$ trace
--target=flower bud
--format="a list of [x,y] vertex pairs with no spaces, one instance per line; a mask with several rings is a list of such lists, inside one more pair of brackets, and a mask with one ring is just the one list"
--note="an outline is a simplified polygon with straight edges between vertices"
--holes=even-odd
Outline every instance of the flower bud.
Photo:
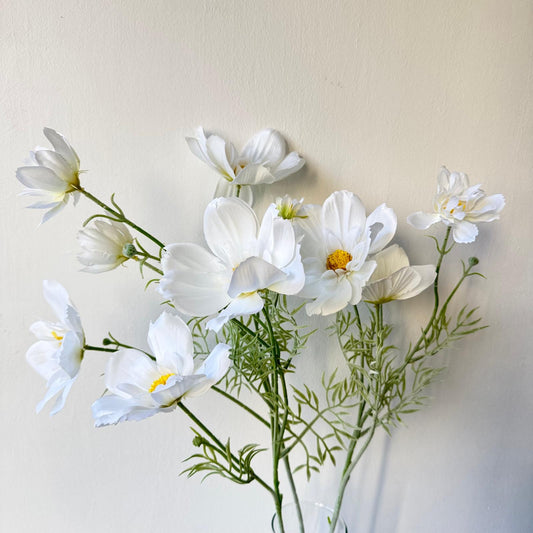
[[137,251],[135,247],[132,243],[127,243],[123,246],[122,253],[124,257],[130,258],[136,255]]
[[106,337],[102,341],[102,345],[107,346],[113,344],[114,344],[112,340]]
[[469,258],[468,263],[469,261],[469,266],[473,267],[479,264],[479,259],[476,257],[473,256]]

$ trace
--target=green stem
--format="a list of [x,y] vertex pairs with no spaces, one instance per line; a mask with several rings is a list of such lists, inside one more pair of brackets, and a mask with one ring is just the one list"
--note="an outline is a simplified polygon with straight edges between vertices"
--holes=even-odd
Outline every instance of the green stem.
[[263,424],[270,428],[270,423],[255,411],[236,398],[217,386],[214,386],[210,389],[220,394],[240,407],[246,411]]
[[77,189],[78,191],[114,217],[120,221],[128,225],[132,228],[146,237],[153,242],[160,248],[164,248],[165,245],[159,240],[155,237],[139,226],[130,220],[125,217],[124,214],[117,211],[106,204],[87,191],[83,187],[79,186]]
[[108,352],[113,353],[117,351],[117,349],[113,348],[106,348],[89,345],[84,345],[83,349],[85,350],[83,351],[93,351]]
[[[154,266],[149,263],[145,261],[142,261],[141,264],[144,267],[146,267],[157,273],[162,276],[164,275],[163,271]],[[135,256],[131,258],[138,262],[141,261],[136,257]]]

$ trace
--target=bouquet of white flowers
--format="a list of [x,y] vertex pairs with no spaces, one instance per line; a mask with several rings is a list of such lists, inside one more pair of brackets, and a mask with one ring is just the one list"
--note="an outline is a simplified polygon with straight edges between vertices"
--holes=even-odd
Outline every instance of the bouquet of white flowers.
[[[54,149],[37,149],[31,153],[31,165],[18,168],[16,176],[26,188],[22,194],[39,197],[31,207],[46,209],[43,223],[64,208],[71,196],[75,205],[81,195],[95,203],[101,210],[88,219],[79,233],[80,261],[86,272],[101,273],[135,260],[143,273],[152,273],[146,290],[158,289],[167,308],[148,328],[148,352],[109,335],[98,345],[87,343],[78,313],[66,290],[56,281],[44,281],[44,295],[57,317],[53,322],[38,321],[30,327],[38,339],[27,351],[28,363],[47,380],[47,391],[37,410],[55,397],[52,415],[62,408],[88,351],[109,352],[105,378],[105,394],[95,401],[91,410],[98,427],[181,409],[195,424],[193,443],[197,450],[189,459],[188,474],[220,475],[239,484],[258,483],[273,499],[277,531],[290,533],[282,511],[283,493],[280,475],[284,470],[295,511],[297,531],[304,532],[306,524],[293,474],[302,468],[310,478],[327,460],[340,465],[341,473],[336,499],[325,527],[335,532],[345,491],[352,472],[380,427],[389,432],[405,415],[423,406],[425,389],[440,373],[432,358],[451,343],[484,328],[474,305],[451,306],[466,279],[480,275],[475,256],[462,260],[462,271],[451,291],[443,295],[438,283],[444,260],[456,243],[472,243],[478,235],[477,223],[496,220],[505,203],[502,195],[487,196],[479,185],[470,186],[466,175],[441,168],[431,213],[416,212],[407,221],[419,230],[441,221],[446,228],[443,237],[432,237],[436,246],[435,265],[411,265],[404,249],[392,243],[398,223],[394,210],[383,203],[367,216],[363,202],[350,191],[335,191],[319,206],[286,197],[276,199],[259,220],[252,206],[255,186],[272,184],[298,171],[305,162],[296,152],[288,153],[286,141],[276,130],[263,130],[250,139],[241,152],[218,135],[206,135],[201,128],[187,141],[192,152],[221,175],[213,200],[206,207],[203,219],[205,245],[194,243],[166,244],[128,218],[113,196],[107,205],[82,186],[79,156],[62,135],[46,127],[44,133]],[[298,360],[313,333],[304,319],[306,315],[335,315],[332,331],[338,338],[346,363],[315,384],[291,385],[290,374],[298,371]],[[249,443],[235,450],[228,435],[216,436],[187,399],[209,392],[223,397],[271,432],[268,444]],[[417,336],[404,346],[392,345],[387,303],[412,298],[432,286],[434,301]],[[270,476],[257,470],[255,457],[269,452],[272,465]],[[261,409],[250,407],[242,391],[259,396]],[[297,450],[302,464],[291,464]]]

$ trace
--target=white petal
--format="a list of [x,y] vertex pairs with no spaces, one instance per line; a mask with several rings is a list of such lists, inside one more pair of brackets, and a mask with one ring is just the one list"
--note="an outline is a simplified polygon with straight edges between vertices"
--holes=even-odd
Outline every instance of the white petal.
[[126,398],[112,394],[108,394],[95,401],[92,406],[92,412],[96,427],[108,425],[130,420],[139,421],[163,411],[171,411],[174,407],[163,409],[140,405],[133,399]]
[[57,353],[58,353],[57,343],[42,340],[33,344],[28,350],[26,354],[26,359],[30,366],[40,374],[47,382],[59,369]]
[[83,353],[83,347],[80,343],[80,340],[74,331],[67,331],[64,335],[58,355],[59,357],[59,363],[62,369],[73,379],[78,374],[81,364]]
[[212,386],[222,379],[231,365],[231,361],[229,358],[230,347],[225,344],[218,344],[209,355],[201,366],[196,372],[196,374],[205,375],[204,379],[185,393],[183,397],[195,397],[203,394]]
[[219,198],[209,202],[204,215],[204,233],[206,241],[211,251],[227,265],[233,268],[238,266],[243,260],[251,256],[257,255],[257,244],[258,222],[255,214],[251,207],[241,200],[236,198]]
[[71,304],[69,296],[66,290],[59,282],[52,280],[43,280],[43,291],[44,297],[48,304],[49,304],[61,323],[65,323],[67,319],[67,309]]
[[453,224],[453,237],[456,243],[470,243],[474,241],[478,233],[478,229],[476,225],[470,222],[466,221],[460,221]]
[[486,196],[475,204],[475,209],[468,214],[468,220],[475,222],[490,222],[499,218],[499,214],[505,206],[505,198],[500,194],[494,194],[496,195]]
[[259,238],[260,254],[262,258],[270,262],[278,268],[282,268],[290,263],[294,259],[297,242],[291,221],[272,217],[273,210],[267,210],[263,219],[259,233]]
[[332,271],[326,272],[321,281],[321,292],[318,298],[306,305],[306,311],[308,315],[320,314],[324,316],[332,314],[344,308],[348,303],[352,296],[352,287],[345,275],[338,276]]
[[418,274],[419,278],[417,286],[411,291],[405,291],[400,294],[396,299],[400,300],[404,300],[415,296],[419,294],[431,285],[432,285],[435,279],[436,275],[435,265],[415,265],[417,266],[408,267]]
[[111,392],[125,397],[124,389],[118,387],[123,384],[131,384],[143,390],[147,391],[153,382],[160,377],[160,373],[155,363],[146,354],[134,349],[121,349],[111,356],[108,362],[105,373],[106,381],[106,386]]
[[246,144],[241,154],[241,158],[251,164],[263,164],[268,167],[277,166],[285,156],[286,152],[286,142],[282,135],[277,131],[272,129],[264,129],[253,136]]
[[395,234],[397,226],[397,218],[395,212],[384,204],[380,204],[369,216],[367,220],[366,227],[370,230],[371,242],[369,253],[373,254],[384,248],[388,244]]
[[234,298],[243,293],[254,292],[258,290],[267,288],[276,283],[286,279],[287,275],[281,270],[264,260],[258,257],[250,257],[241,263],[234,271],[228,291],[229,297]]
[[54,150],[60,154],[72,168],[72,170],[79,170],[80,159],[72,147],[64,137],[63,135],[50,128],[44,128],[43,132],[54,148]]
[[345,249],[347,241],[352,241],[362,236],[365,230],[366,222],[366,218],[365,209],[360,199],[355,195],[348,191],[336,191],[325,200],[322,210],[322,222],[325,229],[340,240],[339,249]]
[[281,180],[294,173],[301,169],[305,165],[305,160],[299,156],[297,152],[291,152],[283,159],[275,169],[272,169],[272,173],[275,177],[277,181]]
[[58,153],[50,150],[42,150],[35,153],[35,157],[38,164],[42,166],[51,169],[63,182],[71,184],[78,184],[78,174],[72,170],[72,169],[65,159]]
[[183,320],[176,315],[172,315],[167,312],[163,312],[155,322],[150,324],[148,336],[148,343],[153,354],[155,355],[158,365],[173,372],[182,376],[191,374],[194,370],[193,351],[193,342],[191,332]]
[[157,404],[164,407],[171,406],[181,399],[188,391],[204,381],[206,377],[194,374],[181,377],[173,382],[169,381],[171,385],[167,387],[158,387],[151,394],[153,401]]
[[64,201],[60,203],[55,207],[44,214],[40,224],[43,224],[63,210],[66,205],[66,201],[65,203]]
[[229,320],[234,317],[251,315],[261,311],[264,305],[264,301],[258,293],[256,292],[249,294],[240,296],[231,301],[231,303],[214,318],[207,323],[207,328],[215,331],[216,332]]
[[187,314],[195,316],[206,316],[216,312],[228,304],[230,300],[227,291],[231,279],[232,271],[216,257],[197,244],[174,244],[166,247],[162,257],[163,278],[160,280],[159,289],[162,295],[172,300],[177,309]]
[[347,277],[352,289],[352,293],[349,302],[352,305],[359,303],[362,297],[362,290],[365,284],[367,283],[376,267],[376,261],[367,261],[358,271],[349,273]]
[[277,181],[275,176],[270,171],[268,167],[259,164],[253,165],[248,165],[239,172],[232,183],[243,185],[250,185],[271,184]]
[[58,398],[50,414],[55,414],[63,407],[66,399],[74,380],[69,378],[60,368],[50,379],[47,385],[48,388],[43,399],[38,404],[36,410],[38,414],[41,411],[45,404],[55,396],[61,392],[62,393]]
[[370,280],[374,281],[385,278],[391,275],[402,268],[409,266],[409,260],[404,250],[399,245],[391,245],[374,256],[373,259],[377,262],[377,266]]
[[304,286],[306,279],[304,268],[300,255],[300,247],[298,244],[296,252],[292,261],[282,269],[286,276],[285,280],[273,284],[269,286],[269,289],[280,294],[292,295],[297,294],[301,291]]
[[407,217],[407,222],[415,228],[421,230],[423,230],[440,221],[441,219],[440,215],[432,213],[417,212],[412,214]]
[[29,166],[17,168],[16,175],[17,179],[25,186],[31,189],[41,189],[55,193],[64,193],[69,186],[50,169],[42,166]]
[[236,152],[233,146],[229,142],[226,146],[226,141],[220,137],[215,135],[210,135],[207,139],[206,143],[208,156],[211,161],[216,167],[219,172],[230,180],[235,179],[235,174],[233,168],[234,162],[232,158]]

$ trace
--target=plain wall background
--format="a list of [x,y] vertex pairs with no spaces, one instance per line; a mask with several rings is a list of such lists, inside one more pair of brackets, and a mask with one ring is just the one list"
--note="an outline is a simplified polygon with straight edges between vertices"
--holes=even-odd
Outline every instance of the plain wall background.
[[[243,533],[268,531],[272,507],[269,497],[256,487],[240,487],[223,480],[178,477],[182,460],[192,452],[190,425],[180,412],[99,430],[93,428],[89,406],[102,392],[106,355],[89,353],[63,412],[53,418],[33,413],[46,388],[43,380],[26,364],[24,354],[34,340],[27,327],[38,318],[52,318],[41,294],[41,279],[56,279],[65,285],[81,312],[89,343],[97,344],[108,331],[136,345],[144,345],[149,321],[158,317],[160,297],[144,288],[134,265],[98,277],[78,272],[76,231],[94,209],[86,200],[37,229],[42,212],[24,210],[14,172],[35,145],[44,144],[43,125],[62,131],[81,155],[85,186],[103,199],[115,191],[124,210],[166,242],[200,241],[202,213],[214,190],[217,177],[190,153],[184,139],[198,124],[222,134],[239,146],[262,127],[278,128],[307,160],[306,170],[269,190],[271,196],[286,193],[319,203],[336,189],[347,188],[359,194],[369,211],[384,201],[395,208],[400,220],[397,241],[406,247],[414,265],[433,261],[432,243],[404,222],[409,212],[429,209],[440,164],[469,173],[472,183],[482,182],[488,193],[502,192],[508,201],[500,222],[482,225],[475,245],[456,247],[452,261],[477,254],[487,281],[472,280],[461,297],[479,304],[490,329],[461,343],[440,358],[450,366],[442,381],[430,389],[431,405],[395,432],[392,440],[379,436],[351,483],[343,511],[353,533],[424,533],[525,532],[533,530],[533,460],[531,316],[531,230],[533,118],[532,114],[533,4],[520,0],[394,1],[139,1],[3,1],[0,11],[1,308],[2,364],[0,375],[1,421],[0,530],[21,533],[151,531]],[[259,430],[217,397],[205,396],[192,404],[221,435],[234,433],[236,442],[253,440]],[[310,380],[336,364],[332,340],[316,339],[301,365],[302,376]],[[320,481],[297,478],[304,497],[332,504],[335,473],[328,469]],[[428,296],[390,308],[397,319],[408,312],[415,324],[430,301]]]

